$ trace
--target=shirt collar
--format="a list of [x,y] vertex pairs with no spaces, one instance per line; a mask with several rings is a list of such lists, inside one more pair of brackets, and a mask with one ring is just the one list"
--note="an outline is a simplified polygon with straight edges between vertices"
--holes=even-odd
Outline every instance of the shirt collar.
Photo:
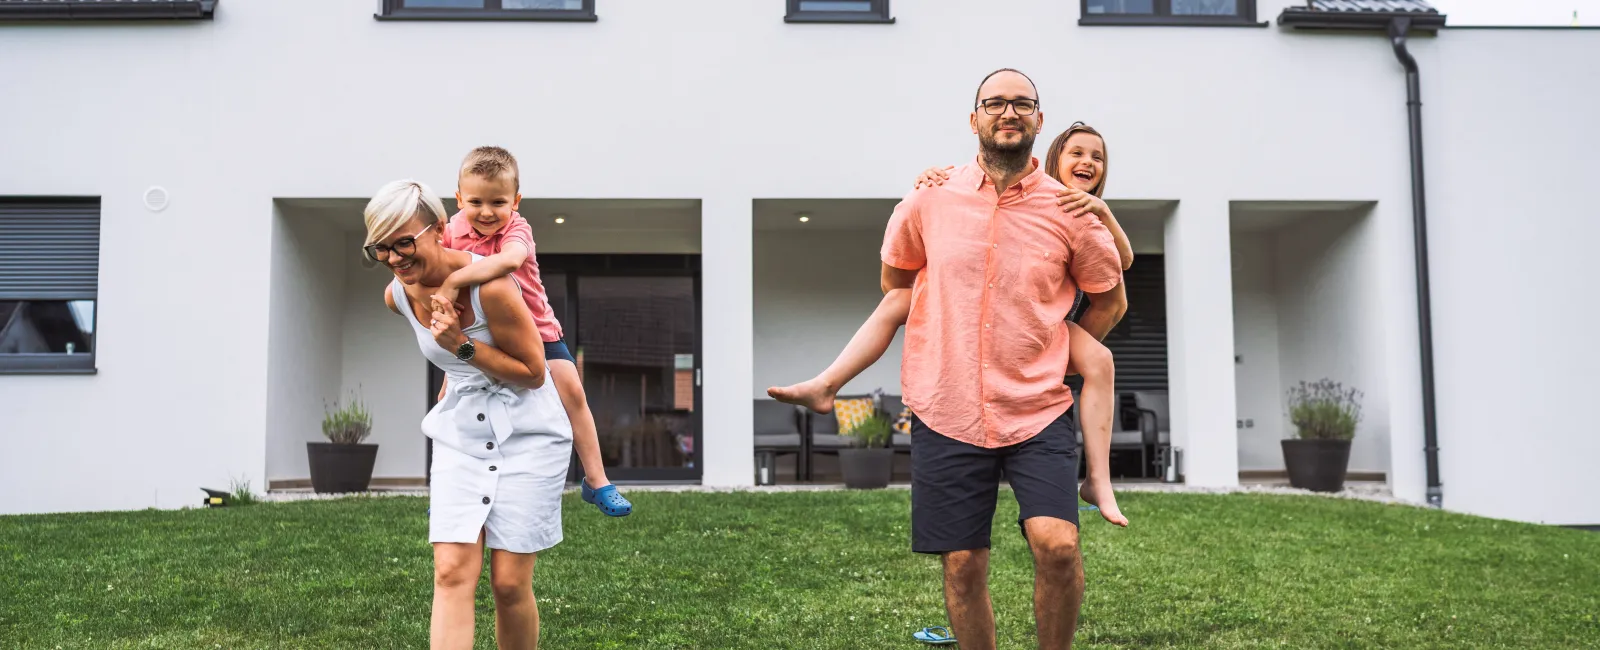
[[[1034,170],[1017,182],[1016,186],[1019,186],[1024,194],[1031,193],[1039,186],[1046,174],[1037,156],[1030,156],[1030,162]],[[972,163],[976,178],[974,188],[980,191],[987,185],[992,183],[982,166],[980,157],[976,157]],[[1012,188],[1006,188],[1007,192]]]

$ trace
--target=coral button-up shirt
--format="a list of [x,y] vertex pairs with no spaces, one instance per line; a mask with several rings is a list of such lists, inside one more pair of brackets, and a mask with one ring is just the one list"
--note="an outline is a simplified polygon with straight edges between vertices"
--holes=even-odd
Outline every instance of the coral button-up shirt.
[[1122,280],[1120,260],[1109,230],[1095,218],[1068,218],[1057,205],[1057,194],[1064,186],[1044,173],[1035,157],[1034,171],[1000,194],[976,160],[957,169],[943,185],[913,190],[896,206],[886,231],[880,259],[891,267],[917,272],[904,339],[902,369],[905,402],[930,429],[953,439],[989,449],[1021,443],[1035,435],[1071,407],[1072,396],[1064,381],[1070,354],[1066,318],[1080,287],[1091,295],[1111,290]]

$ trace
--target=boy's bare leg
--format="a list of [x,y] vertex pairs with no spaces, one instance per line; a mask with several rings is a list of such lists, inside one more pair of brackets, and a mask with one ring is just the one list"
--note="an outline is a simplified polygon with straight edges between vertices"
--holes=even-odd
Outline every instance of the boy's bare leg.
[[1112,422],[1116,411],[1114,385],[1115,368],[1112,353],[1091,334],[1075,323],[1069,322],[1070,369],[1083,377],[1083,387],[1079,406],[1080,424],[1083,431],[1086,478],[1080,488],[1080,495],[1083,500],[1099,507],[1101,516],[1111,523],[1126,527],[1129,523],[1118,507],[1110,480],[1109,455]]
[[818,413],[831,413],[835,396],[843,386],[878,360],[887,350],[899,328],[905,324],[909,313],[910,289],[893,289],[886,294],[870,317],[861,327],[834,362],[816,377],[796,385],[768,388],[768,395],[779,401],[804,406]]
[[557,389],[572,425],[574,434],[573,445],[578,455],[588,486],[597,489],[610,484],[605,472],[596,427],[592,413],[588,406],[580,375],[573,363],[564,359],[552,359],[548,364]]

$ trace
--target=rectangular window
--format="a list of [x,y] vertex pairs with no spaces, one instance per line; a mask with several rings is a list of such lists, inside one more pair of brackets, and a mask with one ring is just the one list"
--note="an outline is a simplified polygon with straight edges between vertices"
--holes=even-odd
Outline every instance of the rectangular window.
[[528,20],[551,21],[596,21],[595,0],[383,0],[381,13],[376,16],[379,20]]
[[1263,26],[1267,23],[1256,23],[1256,0],[1081,0],[1080,25],[1165,25],[1188,26]]
[[893,23],[894,19],[889,14],[889,0],[787,0],[786,22],[830,23]]
[[0,198],[0,372],[92,372],[95,368],[95,355],[100,215],[100,199]]

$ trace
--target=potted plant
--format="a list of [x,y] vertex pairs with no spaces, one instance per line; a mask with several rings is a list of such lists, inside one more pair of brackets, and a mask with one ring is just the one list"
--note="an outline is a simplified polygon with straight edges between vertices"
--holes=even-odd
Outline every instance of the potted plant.
[[849,447],[840,450],[839,454],[841,471],[847,488],[856,489],[873,489],[887,486],[892,475],[893,461],[893,450],[889,445],[892,438],[892,422],[881,413],[874,412],[844,434],[850,443]]
[[336,402],[332,411],[326,408],[321,430],[330,442],[307,442],[312,485],[316,493],[364,492],[368,490],[379,445],[361,442],[371,433],[371,416],[357,396],[352,395],[352,401],[340,408]]
[[1302,382],[1288,391],[1290,420],[1295,428],[1295,438],[1281,440],[1285,463],[1291,486],[1321,492],[1336,492],[1343,489],[1352,439],[1361,417],[1361,392],[1325,378],[1315,383]]

